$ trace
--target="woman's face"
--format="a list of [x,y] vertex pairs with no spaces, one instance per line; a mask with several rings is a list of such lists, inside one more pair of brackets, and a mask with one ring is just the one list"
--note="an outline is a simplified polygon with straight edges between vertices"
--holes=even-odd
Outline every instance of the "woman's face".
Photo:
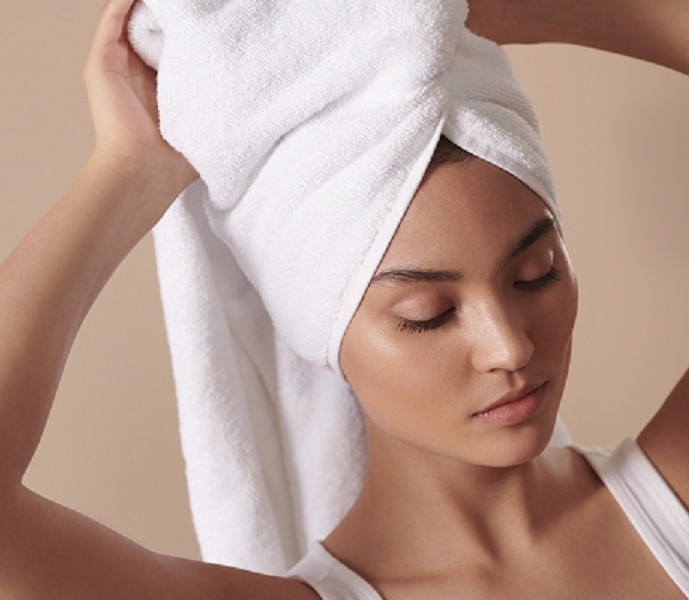
[[576,280],[563,241],[547,207],[531,190],[507,173],[477,158],[462,163],[443,165],[430,174],[422,184],[375,275],[345,335],[340,354],[341,367],[358,398],[366,419],[368,433],[380,443],[390,443],[487,466],[511,466],[532,459],[546,447],[553,429],[568,370],[577,304]]

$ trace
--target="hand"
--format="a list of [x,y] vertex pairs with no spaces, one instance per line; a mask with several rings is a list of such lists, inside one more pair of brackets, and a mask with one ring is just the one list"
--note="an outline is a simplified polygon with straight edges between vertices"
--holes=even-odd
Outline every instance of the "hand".
[[491,40],[499,44],[519,42],[516,30],[517,23],[511,16],[506,14],[511,5],[502,0],[469,0],[469,13],[466,24],[469,29],[478,35]]
[[180,191],[196,178],[197,174],[185,158],[168,144],[161,136],[158,125],[158,114],[156,96],[156,74],[135,53],[128,42],[126,30],[129,15],[135,0],[108,0],[102,10],[88,58],[84,70],[84,76],[96,137],[95,157],[104,160],[106,164],[127,178],[149,178],[159,177],[162,182],[174,183]]

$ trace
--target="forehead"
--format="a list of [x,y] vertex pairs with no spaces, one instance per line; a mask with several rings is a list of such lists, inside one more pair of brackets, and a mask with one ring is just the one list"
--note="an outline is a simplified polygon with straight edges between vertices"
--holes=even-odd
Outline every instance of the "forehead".
[[463,263],[488,261],[504,255],[505,250],[535,222],[551,214],[548,208],[534,192],[512,175],[480,159],[472,159],[461,163],[444,165],[436,169],[425,178],[398,229],[379,268],[384,269],[402,265],[409,266],[421,264],[435,268],[456,268],[458,259]]

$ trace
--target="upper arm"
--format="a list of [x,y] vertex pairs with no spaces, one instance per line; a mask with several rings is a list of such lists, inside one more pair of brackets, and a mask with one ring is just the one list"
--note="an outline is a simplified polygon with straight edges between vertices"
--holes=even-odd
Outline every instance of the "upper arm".
[[503,44],[556,42],[580,45],[609,51],[650,61],[689,74],[689,46],[686,33],[689,26],[689,4],[684,0],[658,0],[651,2],[643,0],[521,0],[469,0],[470,11],[468,25],[475,32]]
[[215,600],[283,598],[298,600],[314,600],[318,596],[301,582],[267,576],[231,568],[164,556],[147,550],[114,532],[77,513],[43,498],[22,487],[3,492],[0,498],[0,597],[7,600],[18,599],[26,600],[47,598],[78,600],[123,600],[177,600]]
[[653,418],[646,426],[638,437],[638,443],[647,456],[687,508],[689,509],[689,370],[687,370],[670,394],[663,405]]

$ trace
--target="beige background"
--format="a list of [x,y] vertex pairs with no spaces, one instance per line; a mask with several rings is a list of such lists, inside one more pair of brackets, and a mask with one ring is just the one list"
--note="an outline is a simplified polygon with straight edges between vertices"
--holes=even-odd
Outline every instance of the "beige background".
[[[689,234],[689,78],[640,62],[575,48],[547,46],[509,50],[541,117],[545,140],[557,175],[567,237],[581,283],[581,308],[571,377],[563,412],[577,440],[589,444],[611,444],[638,432],[689,362]],[[28,483],[40,492],[100,520],[154,550],[192,557],[198,554],[191,527],[178,442],[172,385],[161,317],[150,238],[145,240],[122,265],[89,316],[73,351],[45,437],[28,475]],[[0,24],[0,66],[2,77],[0,124],[0,255],[5,256],[30,226],[66,188],[89,152],[92,137],[79,74],[100,4],[92,0],[25,0],[6,4]]]

